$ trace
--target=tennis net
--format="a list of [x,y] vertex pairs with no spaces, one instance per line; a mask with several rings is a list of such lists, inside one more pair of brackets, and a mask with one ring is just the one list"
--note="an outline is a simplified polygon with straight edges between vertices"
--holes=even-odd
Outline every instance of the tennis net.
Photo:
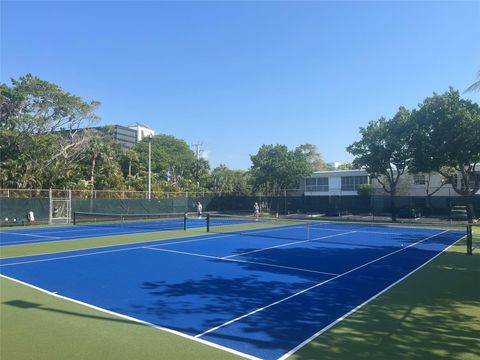
[[475,249],[479,248],[480,246],[480,223],[475,223],[473,224],[468,224],[467,233],[467,253],[471,255]]
[[187,226],[187,213],[163,213],[141,214],[121,214],[105,213],[83,212],[74,212],[73,221],[74,225],[98,226],[105,227],[118,227],[133,228],[151,230],[186,230]]
[[405,246],[425,238],[448,231],[450,235],[459,237],[466,235],[466,226],[453,227],[447,224],[390,223],[330,221],[315,219],[281,218],[272,218],[262,217],[258,219],[252,216],[242,216],[218,214],[211,213],[207,218],[207,232],[229,234],[236,234],[249,236],[275,238],[286,240],[315,241],[342,243],[346,245],[353,244],[368,246]]
[[263,217],[258,219],[253,216],[230,215],[220,214],[207,214],[207,232],[218,233],[229,233],[256,236],[298,240],[309,240],[309,222],[279,218],[267,218]]

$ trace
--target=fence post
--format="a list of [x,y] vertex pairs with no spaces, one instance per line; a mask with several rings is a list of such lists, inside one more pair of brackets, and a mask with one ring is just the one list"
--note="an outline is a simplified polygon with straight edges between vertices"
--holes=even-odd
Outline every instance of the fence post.
[[49,192],[49,208],[48,223],[51,224],[53,223],[52,216],[53,212],[52,201],[52,190],[50,187]]

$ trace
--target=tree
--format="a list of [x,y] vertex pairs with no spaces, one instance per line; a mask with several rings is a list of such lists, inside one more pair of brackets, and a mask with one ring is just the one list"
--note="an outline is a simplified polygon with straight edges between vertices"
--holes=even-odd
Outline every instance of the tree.
[[290,152],[285,145],[262,145],[257,154],[250,156],[252,163],[251,171],[254,189],[264,188],[271,191],[276,192],[282,189],[297,188],[299,184],[299,180],[301,176],[309,176],[312,172],[312,167],[303,149],[299,147]]
[[397,215],[395,202],[395,198],[399,181],[401,177],[406,171],[411,159],[411,155],[409,147],[410,142],[411,112],[404,107],[400,107],[398,111],[392,119],[387,119],[383,117],[376,121],[370,121],[366,128],[360,128],[360,133],[363,138],[347,147],[347,151],[356,157],[353,162],[354,167],[364,167],[368,173],[380,183],[385,192],[390,195],[392,216],[392,221],[396,221]]
[[369,197],[372,195],[373,191],[371,184],[360,184],[357,189],[358,196]]
[[120,190],[124,189],[124,180],[121,169],[120,160],[122,152],[121,145],[117,143],[109,133],[111,129],[107,126],[99,129],[91,129],[92,135],[89,142],[89,146],[84,155],[83,161],[81,162],[83,171],[83,179],[87,179],[91,190],[100,190],[105,189],[114,190]]
[[[135,145],[134,150],[138,153],[140,161],[147,165],[148,161],[148,144],[151,140],[152,166],[152,171],[156,176],[157,182],[164,183],[170,192],[173,189],[179,190],[181,188],[190,187],[195,188],[195,180],[196,158],[194,153],[185,141],[176,138],[170,135],[159,134],[150,139],[144,138],[142,141]],[[202,162],[201,166],[206,167]]]
[[308,143],[307,144],[301,145],[297,148],[301,153],[307,157],[307,160],[311,167],[312,171],[330,170],[333,168],[324,162],[323,158],[322,160],[322,156],[319,152],[316,146]]
[[233,170],[226,167],[226,166],[222,164],[212,170],[209,180],[208,185],[209,189],[215,192],[234,193],[244,195],[248,195],[251,193],[251,189],[248,183],[249,179],[249,173],[245,171],[241,170]]
[[191,171],[194,181],[196,185],[196,189],[198,190],[203,187],[206,183],[209,176],[210,170],[210,165],[208,161],[206,159],[199,157],[197,160],[196,158]]
[[142,179],[141,173],[145,173],[146,169],[145,164],[141,161],[139,153],[133,148],[127,148],[123,153],[121,159],[121,165],[124,177],[126,178],[127,185],[129,190],[133,187],[133,189],[138,190],[145,190],[145,183]]
[[339,170],[349,170],[354,168],[353,164],[351,163],[344,163],[340,164],[337,168]]
[[[461,99],[458,90],[451,88],[443,94],[434,94],[423,101],[412,116],[414,126],[412,130],[411,146],[413,153],[412,172],[428,172],[436,171],[444,177],[446,183],[452,184],[454,191],[463,196],[471,197],[480,190],[480,176],[477,169],[480,162],[480,109],[479,105],[469,100]],[[470,220],[473,215],[473,207],[469,206]]]
[[99,120],[94,111],[99,107],[99,102],[95,101],[88,103],[64,90],[56,85],[28,74],[16,80],[12,79],[12,86],[0,83],[0,174],[3,187],[23,188],[30,187],[63,187],[72,185],[72,178],[66,175],[76,176],[80,173],[77,167],[77,161],[88,145],[88,138],[77,130],[82,126],[93,123]]

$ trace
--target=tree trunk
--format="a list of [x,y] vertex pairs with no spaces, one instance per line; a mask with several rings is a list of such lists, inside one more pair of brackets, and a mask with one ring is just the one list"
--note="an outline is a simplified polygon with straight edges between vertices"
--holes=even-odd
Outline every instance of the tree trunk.
[[95,155],[93,155],[92,158],[91,175],[91,180],[90,178],[91,185],[91,189],[93,193],[94,187],[94,178],[96,163],[97,156]]

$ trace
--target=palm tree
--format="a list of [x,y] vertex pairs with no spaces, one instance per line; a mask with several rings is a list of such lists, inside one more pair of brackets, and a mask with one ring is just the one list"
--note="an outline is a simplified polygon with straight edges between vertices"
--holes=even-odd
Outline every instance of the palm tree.
[[464,93],[469,92],[476,91],[480,90],[480,70],[477,72],[477,76],[479,79],[470,86],[464,91]]

